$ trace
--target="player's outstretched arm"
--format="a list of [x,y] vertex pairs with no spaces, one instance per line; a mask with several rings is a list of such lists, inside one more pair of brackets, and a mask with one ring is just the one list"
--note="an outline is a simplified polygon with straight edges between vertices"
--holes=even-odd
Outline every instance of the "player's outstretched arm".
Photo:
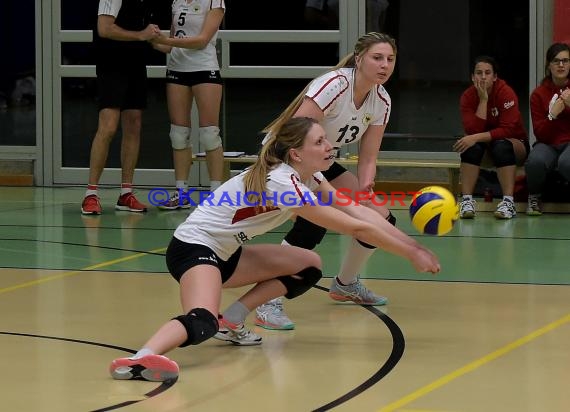
[[[436,273],[440,271],[440,265],[436,256],[416,242],[407,242],[396,236],[392,232],[397,229],[375,212],[370,210],[370,212],[376,214],[376,218],[366,212],[353,210],[354,208],[369,209],[362,206],[351,205],[343,206],[347,208],[339,210],[331,206],[306,204],[296,210],[296,214],[316,224],[331,230],[354,237],[362,241],[383,249],[389,252],[408,259],[417,271]],[[357,219],[354,215],[362,217],[362,219]],[[333,200],[335,195],[332,191]]]

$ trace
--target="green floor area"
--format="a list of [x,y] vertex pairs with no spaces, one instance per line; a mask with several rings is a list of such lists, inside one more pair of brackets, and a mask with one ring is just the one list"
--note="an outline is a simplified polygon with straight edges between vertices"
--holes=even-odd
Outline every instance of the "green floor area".
[[[102,270],[111,271],[166,272],[163,254],[175,228],[187,215],[187,211],[162,212],[152,207],[147,214],[116,212],[113,208],[118,192],[107,188],[101,191],[104,214],[97,217],[80,215],[80,202],[84,192],[84,188],[20,188],[0,187],[0,268],[36,268],[59,270]],[[399,228],[433,250],[440,257],[442,272],[435,276],[415,273],[409,262],[380,250],[374,254],[362,271],[361,278],[443,281],[551,284],[570,284],[570,272],[565,256],[570,248],[570,214],[546,214],[540,217],[529,217],[520,213],[515,219],[504,221],[494,219],[492,212],[480,212],[474,220],[458,221],[451,233],[442,237],[420,236],[412,227],[405,209],[394,211]],[[323,258],[325,276],[333,276],[337,272],[348,243],[348,237],[329,232],[317,250]],[[256,238],[251,242],[279,243],[292,224],[287,223],[270,233]],[[145,201],[146,190],[140,190],[138,196]]]

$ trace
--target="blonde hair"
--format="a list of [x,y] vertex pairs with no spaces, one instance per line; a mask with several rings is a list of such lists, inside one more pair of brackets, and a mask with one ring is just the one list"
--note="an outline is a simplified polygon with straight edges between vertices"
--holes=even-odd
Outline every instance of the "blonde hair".
[[270,136],[268,140],[262,147],[256,162],[247,171],[244,178],[245,192],[255,192],[248,194],[248,199],[249,203],[260,202],[263,200],[265,206],[267,202],[261,198],[261,194],[265,193],[267,184],[267,175],[274,167],[282,163],[289,163],[290,157],[290,150],[300,148],[304,145],[305,139],[310,130],[313,125],[318,123],[315,119],[304,117],[291,118],[284,122],[278,131]]
[[[380,43],[388,43],[392,48],[395,54],[397,54],[397,48],[395,39],[388,35],[383,33],[373,32],[369,32],[358,39],[353,52],[347,55],[335,66],[328,72],[333,71],[346,67],[356,67],[355,57],[365,53],[374,45]],[[293,116],[300,106],[310,85],[310,82],[279,116],[263,129],[263,133],[273,134],[289,119],[293,117]]]

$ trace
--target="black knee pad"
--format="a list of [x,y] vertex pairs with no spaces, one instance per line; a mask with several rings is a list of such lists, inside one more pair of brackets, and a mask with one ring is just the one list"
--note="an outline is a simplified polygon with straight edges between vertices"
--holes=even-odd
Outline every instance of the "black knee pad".
[[322,240],[326,233],[326,229],[311,222],[298,216],[296,219],[292,228],[287,234],[284,239],[291,245],[310,250],[314,249]]
[[180,315],[172,320],[177,320],[183,325],[186,330],[188,337],[186,341],[179,346],[181,347],[185,347],[189,345],[196,345],[214,336],[218,332],[219,326],[217,317],[207,310],[203,308],[194,308],[186,315]]
[[492,141],[490,145],[490,154],[494,164],[498,168],[508,166],[512,166],[516,165],[516,158],[512,142],[505,140],[499,140],[495,141]]
[[486,150],[486,144],[478,142],[476,143],[464,152],[460,154],[461,162],[471,164],[473,165],[480,166],[484,155]]
[[289,299],[292,299],[301,295],[306,292],[320,280],[322,276],[322,271],[315,267],[309,267],[296,274],[300,279],[295,278],[292,276],[281,276],[276,279],[281,281],[287,290],[285,297]]

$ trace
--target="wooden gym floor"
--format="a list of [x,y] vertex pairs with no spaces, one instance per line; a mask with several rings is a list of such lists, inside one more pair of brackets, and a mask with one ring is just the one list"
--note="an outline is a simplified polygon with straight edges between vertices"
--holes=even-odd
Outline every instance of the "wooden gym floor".
[[[371,308],[333,303],[325,293],[342,257],[346,238],[330,232],[318,249],[324,260],[326,279],[304,296],[284,304],[290,317],[296,322],[297,330],[284,332],[255,329],[264,339],[262,346],[238,348],[212,339],[197,347],[178,349],[169,354],[182,368],[177,382],[159,383],[111,380],[107,368],[112,359],[134,353],[157,327],[180,312],[177,283],[166,273],[163,252],[176,226],[185,218],[186,212],[160,212],[153,208],[145,215],[113,211],[117,190],[102,190],[103,216],[83,217],[79,210],[84,188],[0,188],[0,348],[3,360],[1,409],[13,411],[328,411],[466,412],[471,411],[570,411],[570,350],[570,270],[566,253],[570,250],[570,215],[549,214],[533,219],[521,214],[511,221],[498,221],[488,212],[479,213],[474,221],[460,221],[449,235],[440,238],[418,236],[411,227],[404,207],[395,211],[399,227],[433,249],[440,257],[443,269],[437,276],[415,274],[408,262],[378,250],[361,275],[368,286],[391,299],[387,308]],[[254,241],[279,243],[287,229],[287,225]],[[243,290],[224,291],[224,306],[237,297]],[[147,191],[137,193],[143,201]],[[247,322],[254,328],[252,315]]]

